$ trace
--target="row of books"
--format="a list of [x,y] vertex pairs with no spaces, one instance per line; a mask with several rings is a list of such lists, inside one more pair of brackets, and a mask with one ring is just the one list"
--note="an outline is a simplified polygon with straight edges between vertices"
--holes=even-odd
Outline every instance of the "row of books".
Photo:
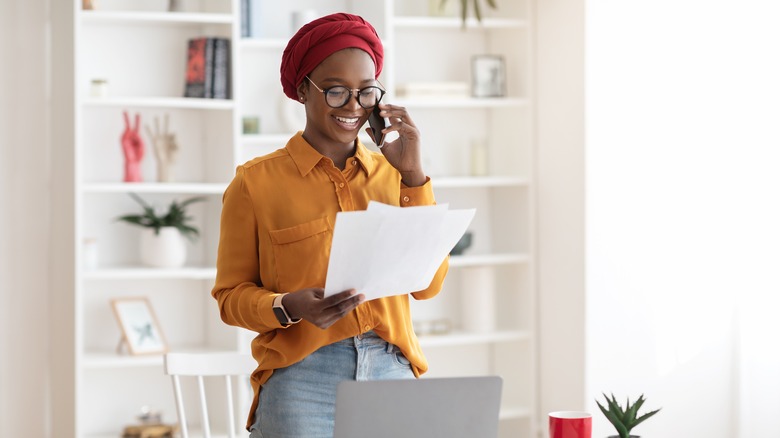
[[187,62],[186,73],[185,97],[224,99],[230,99],[231,95],[230,72],[230,39],[218,37],[201,37],[188,40]]

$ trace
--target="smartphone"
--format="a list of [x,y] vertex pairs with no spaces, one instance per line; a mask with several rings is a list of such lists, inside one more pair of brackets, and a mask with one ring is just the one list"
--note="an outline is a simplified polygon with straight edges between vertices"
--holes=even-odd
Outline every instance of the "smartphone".
[[378,103],[372,111],[368,119],[369,125],[372,130],[373,136],[377,147],[382,148],[384,144],[384,139],[385,135],[381,132],[389,125],[389,121],[379,115],[380,111]]

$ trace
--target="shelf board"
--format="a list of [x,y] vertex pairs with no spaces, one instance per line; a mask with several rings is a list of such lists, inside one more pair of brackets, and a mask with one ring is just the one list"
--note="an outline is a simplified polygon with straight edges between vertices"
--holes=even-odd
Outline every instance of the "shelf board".
[[[115,267],[105,267],[83,270],[83,279],[106,279],[110,280],[119,279],[179,279],[210,280],[216,278],[216,268],[210,267],[187,267],[170,269],[136,266],[119,266]],[[530,258],[524,254],[495,254],[450,256],[450,264],[451,268],[482,266],[492,266],[527,263]]]
[[90,97],[82,100],[83,105],[90,107],[131,107],[187,109],[228,110],[232,110],[235,106],[233,100],[221,99],[188,98],[182,97],[114,97],[94,98]]
[[[398,28],[434,28],[439,29],[443,28],[456,29],[462,29],[463,25],[460,17],[439,17],[417,16],[403,16],[394,18],[394,25]],[[466,19],[466,28],[470,30],[509,29],[522,29],[528,27],[528,21],[520,19],[485,18],[479,23],[475,18],[471,17]]]
[[531,101],[526,98],[506,97],[498,98],[451,97],[453,98],[400,98],[392,102],[400,106],[419,108],[444,109],[467,109],[490,108],[498,108],[519,107],[528,105]]
[[82,185],[82,192],[91,194],[102,193],[149,193],[172,194],[223,194],[229,183],[145,183],[86,183]]
[[154,367],[163,365],[163,355],[141,355],[137,356],[121,355],[111,352],[104,352],[100,353],[86,353],[82,362],[84,368],[98,369],[121,368],[144,367]]
[[521,187],[528,186],[529,182],[527,178],[510,176],[485,176],[475,177],[466,176],[462,177],[437,177],[430,179],[435,189],[464,188],[476,188],[499,187]]
[[[113,351],[88,351],[83,356],[82,364],[83,368],[98,369],[125,368],[146,367],[162,367],[163,363],[163,355],[159,354],[139,355],[135,356],[129,355],[120,355]],[[220,353],[229,352],[225,348],[206,348],[177,348],[172,350],[176,352],[197,353],[204,353],[209,352]]]
[[530,333],[522,330],[507,330],[505,331],[498,331],[487,333],[472,333],[456,332],[440,335],[422,335],[418,338],[421,347],[456,347],[468,345],[491,344],[495,343],[524,341],[530,339]]
[[143,11],[106,11],[82,10],[79,14],[83,22],[95,24],[100,23],[138,23],[187,24],[197,25],[204,24],[233,24],[234,18],[231,14],[211,13],[183,12],[165,12]]
[[506,254],[491,254],[469,255],[464,255],[450,256],[449,266],[454,268],[459,267],[490,266],[500,265],[521,264],[530,262],[530,258],[527,254],[519,253],[508,253]]
[[[86,435],[85,438],[117,438],[122,436],[122,431],[118,430],[114,432],[110,432],[93,434]],[[231,438],[228,432],[223,432],[215,431],[213,425],[210,436],[212,438]],[[189,436],[194,437],[203,437],[206,435],[199,429],[190,427],[188,428]],[[174,436],[180,436],[180,434],[174,434]],[[239,434],[238,436],[243,436]]]
[[288,42],[286,39],[276,38],[243,38],[240,42],[240,47],[247,49],[268,49],[283,50],[286,46]]
[[122,267],[107,267],[83,270],[83,277],[86,279],[107,279],[111,280],[118,279],[181,279],[204,280],[212,280],[216,278],[216,268],[212,267],[193,267],[171,268],[159,268],[135,266],[126,266]]
[[249,134],[242,135],[240,141],[243,146],[275,146],[282,147],[287,144],[287,143],[294,134],[293,132],[289,134],[267,134],[247,135]]

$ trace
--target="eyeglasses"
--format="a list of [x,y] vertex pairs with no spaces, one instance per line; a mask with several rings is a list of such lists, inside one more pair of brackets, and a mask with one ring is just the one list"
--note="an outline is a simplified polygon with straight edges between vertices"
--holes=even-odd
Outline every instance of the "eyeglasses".
[[345,86],[339,85],[322,89],[307,76],[306,77],[311,84],[324,94],[327,105],[333,108],[339,108],[345,106],[353,95],[353,91],[358,93],[354,96],[362,108],[370,109],[376,106],[380,102],[386,91],[379,87],[375,86],[370,86],[360,89],[351,89]]

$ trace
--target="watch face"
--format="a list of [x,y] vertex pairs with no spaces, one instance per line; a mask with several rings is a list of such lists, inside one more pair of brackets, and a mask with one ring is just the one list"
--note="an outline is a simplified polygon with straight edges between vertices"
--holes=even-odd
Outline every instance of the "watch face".
[[286,325],[290,324],[290,322],[287,318],[284,312],[281,308],[275,307],[273,307],[273,311],[277,319],[282,325]]

